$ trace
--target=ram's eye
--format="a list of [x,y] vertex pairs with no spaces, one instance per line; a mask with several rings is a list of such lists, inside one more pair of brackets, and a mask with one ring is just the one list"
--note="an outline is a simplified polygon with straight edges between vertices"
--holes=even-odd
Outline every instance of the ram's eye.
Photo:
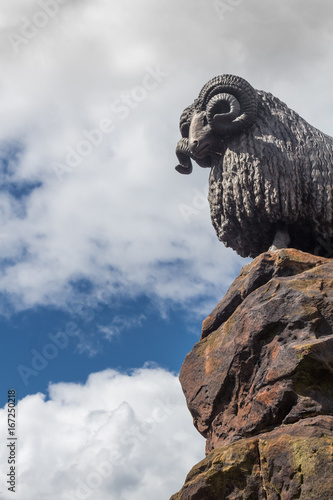
[[183,138],[188,138],[189,136],[189,123],[184,123],[181,127],[181,134]]
[[208,125],[208,121],[206,115],[203,115],[202,120],[202,125],[204,126]]

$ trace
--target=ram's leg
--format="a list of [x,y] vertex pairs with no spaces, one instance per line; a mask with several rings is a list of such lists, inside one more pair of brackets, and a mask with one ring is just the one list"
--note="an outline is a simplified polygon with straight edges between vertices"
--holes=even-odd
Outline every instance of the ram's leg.
[[282,224],[278,226],[277,226],[273,242],[270,248],[269,247],[269,251],[276,251],[283,248],[287,248],[290,242],[290,238],[288,230],[286,225]]

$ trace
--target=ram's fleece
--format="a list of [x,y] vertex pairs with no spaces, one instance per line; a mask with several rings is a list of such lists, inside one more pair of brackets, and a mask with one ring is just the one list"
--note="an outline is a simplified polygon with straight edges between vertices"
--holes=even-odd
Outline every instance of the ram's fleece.
[[289,246],[312,253],[326,253],[330,251],[330,243],[333,239],[333,139],[312,126],[270,93],[255,90],[244,79],[230,75],[224,75],[212,79],[204,86],[195,102],[183,111],[180,121],[181,140],[177,144],[176,153],[180,164],[175,168],[181,173],[192,172],[191,157],[201,166],[211,168],[209,187],[209,199],[212,222],[218,237],[227,246],[231,247],[244,257],[249,256],[254,257],[267,250]]

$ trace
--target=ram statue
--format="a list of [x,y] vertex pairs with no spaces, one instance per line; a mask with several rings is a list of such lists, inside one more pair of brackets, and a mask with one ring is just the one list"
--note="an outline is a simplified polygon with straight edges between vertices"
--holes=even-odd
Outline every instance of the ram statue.
[[186,108],[180,118],[181,140],[177,143],[176,154],[180,164],[175,169],[182,174],[189,174],[192,170],[191,159],[204,168],[211,168],[208,195],[212,222],[220,241],[231,247],[240,255],[254,257],[263,252],[290,246],[306,252],[332,256],[333,226],[333,139],[312,126],[272,94],[256,90],[244,79],[230,75],[221,75],[210,80],[202,89],[194,103]]

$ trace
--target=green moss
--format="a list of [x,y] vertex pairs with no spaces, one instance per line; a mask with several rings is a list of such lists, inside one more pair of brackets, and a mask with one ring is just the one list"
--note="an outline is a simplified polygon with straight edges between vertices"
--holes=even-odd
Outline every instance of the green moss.
[[316,437],[304,439],[296,439],[291,443],[293,452],[294,464],[295,470],[302,471],[302,476],[307,478],[308,481],[318,482],[318,475],[324,474],[323,466],[328,464],[330,469],[332,469],[333,447],[333,437],[324,434],[322,437]]
[[234,312],[228,319],[224,324],[223,331],[225,343],[228,339],[229,341],[230,334],[233,330],[239,316],[238,315],[238,310],[237,308]]
[[[205,496],[214,500],[227,499],[229,494],[233,491],[237,490],[242,491],[246,488],[248,479],[252,475],[253,467],[258,461],[256,450],[256,440],[253,439],[245,440],[215,450],[193,468],[188,475],[186,479],[186,488],[189,489],[194,485],[200,483],[205,485]],[[183,497],[174,496],[171,500],[176,500]],[[257,497],[253,496],[253,500]]]
[[[299,498],[310,500],[320,499],[327,500],[332,497],[326,495],[333,490],[333,436],[324,431],[309,435],[309,430],[295,426],[285,426],[281,430],[286,429],[282,433],[278,430],[264,435],[263,439],[253,438],[243,439],[228,446],[216,449],[194,467],[188,475],[183,489],[177,494],[173,496],[171,500],[188,500],[192,498],[198,499],[220,500],[237,499],[256,500],[261,497],[261,488],[265,489],[268,498]],[[284,496],[292,493],[292,496]]]

